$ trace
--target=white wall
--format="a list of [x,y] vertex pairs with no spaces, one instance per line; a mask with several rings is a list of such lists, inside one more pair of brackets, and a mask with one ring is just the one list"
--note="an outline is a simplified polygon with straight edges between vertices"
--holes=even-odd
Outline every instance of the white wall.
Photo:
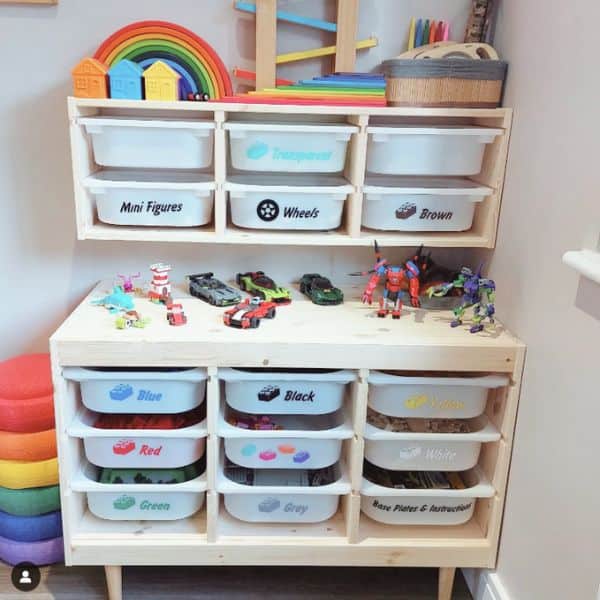
[[[34,7],[0,4],[0,81],[10,83],[0,94],[0,253],[7,290],[0,298],[0,359],[25,351],[46,349],[48,336],[97,279],[111,277],[118,271],[138,271],[158,258],[173,262],[175,278],[207,267],[226,278],[239,270],[263,268],[284,281],[291,281],[307,270],[319,269],[336,277],[371,265],[372,253],[367,249],[294,249],[188,245],[76,242],[65,97],[71,92],[70,70],[83,56],[90,55],[106,37],[125,24],[142,19],[162,19],[177,22],[195,31],[213,45],[229,68],[237,65],[253,69],[254,25],[252,18],[232,10],[234,0],[60,0],[57,7]],[[470,0],[371,0],[362,2],[360,35],[366,37],[374,33],[382,40],[379,47],[361,54],[358,69],[369,70],[405,49],[408,19],[412,14],[451,20],[452,29],[462,35]],[[307,29],[282,24],[279,29],[279,51],[289,51],[322,45],[321,36]],[[333,0],[280,0],[280,8],[335,19]],[[320,60],[280,69],[281,75],[296,78],[320,74]],[[405,251],[390,252],[391,258],[403,258]]]
[[[600,20],[600,4],[596,1],[547,0],[542,3],[505,0],[499,27],[498,47],[511,64],[506,102],[516,109],[498,244],[491,263],[491,274],[499,281],[498,306],[505,323],[529,345],[497,574],[512,600],[589,600],[595,598],[600,580],[600,518],[599,507],[600,482],[598,462],[600,414],[600,285],[579,282],[577,274],[560,263],[563,251],[580,248],[585,237],[591,234],[593,246],[597,243],[600,225],[598,150],[600,127],[597,99],[600,92],[596,45],[597,24]],[[577,31],[577,35],[565,40],[563,33]]]

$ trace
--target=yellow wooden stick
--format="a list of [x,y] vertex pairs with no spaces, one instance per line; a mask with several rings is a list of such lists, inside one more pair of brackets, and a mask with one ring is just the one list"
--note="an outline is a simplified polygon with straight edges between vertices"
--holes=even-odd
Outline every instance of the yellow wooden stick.
[[[280,64],[303,60],[313,58],[336,54],[336,46],[330,46],[294,52],[277,55],[276,60],[276,64]],[[378,42],[377,38],[373,37],[362,40],[356,42],[356,49],[364,49],[377,46]]]

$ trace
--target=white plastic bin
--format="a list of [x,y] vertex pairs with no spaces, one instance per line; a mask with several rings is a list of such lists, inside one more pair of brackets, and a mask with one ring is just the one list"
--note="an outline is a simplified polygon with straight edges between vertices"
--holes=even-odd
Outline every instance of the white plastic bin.
[[326,415],[283,415],[273,418],[275,422],[284,426],[285,430],[255,430],[239,428],[228,423],[221,411],[218,433],[224,440],[225,454],[230,461],[247,468],[292,469],[317,469],[327,467],[337,462],[341,456],[342,441],[353,437],[353,431],[349,421],[340,423],[342,415],[338,413]]
[[482,414],[486,405],[488,390],[508,385],[508,377],[501,375],[473,376],[457,375],[449,377],[419,377],[373,371],[369,376],[369,406],[382,414],[399,417],[432,418],[472,418]]
[[344,167],[348,143],[352,134],[358,132],[358,127],[349,125],[320,124],[258,123],[228,121],[224,126],[229,133],[232,167],[246,171],[289,172],[313,172],[328,173],[341,172]]
[[485,477],[480,469],[477,468],[462,474],[467,488],[460,490],[425,489],[395,489],[374,484],[364,478],[361,490],[361,510],[370,518],[389,525],[459,525],[465,523],[472,518],[477,498],[491,498],[494,494],[494,488]]
[[496,428],[484,415],[469,421],[470,433],[439,433],[397,432],[385,431],[367,423],[364,431],[365,445],[364,455],[367,460],[378,467],[393,470],[404,470],[465,471],[474,467],[477,463],[482,443],[493,442],[500,440],[500,434]]
[[495,137],[502,134],[504,130],[481,127],[441,126],[409,126],[405,125],[391,126],[375,125],[368,127],[367,172],[402,175],[450,175],[463,176],[474,175],[480,172],[486,143],[492,143]]
[[346,370],[315,372],[295,372],[248,370],[224,368],[219,370],[219,378],[225,382],[225,395],[227,404],[238,411],[249,413],[288,414],[300,414],[313,415],[333,413],[342,407],[347,385],[356,380],[356,373]]
[[365,198],[363,209],[362,224],[366,227],[378,230],[403,231],[463,231],[471,229],[476,205],[493,191],[489,188],[467,180],[455,180],[448,178],[436,178],[424,179],[403,178],[395,181],[391,180],[387,182],[391,185],[368,185],[364,186]]
[[99,165],[110,167],[133,168],[178,169],[203,169],[211,166],[213,153],[213,143],[215,124],[211,121],[203,121],[199,120],[189,121],[162,119],[133,119],[126,117],[100,117],[79,118],[79,122],[91,137],[95,162]]
[[201,180],[193,174],[178,172],[158,172],[124,171],[105,170],[84,179],[84,185],[94,197],[99,220],[105,223],[117,225],[186,227],[199,226],[210,223],[212,215],[214,182]]
[[186,428],[164,430],[154,429],[147,430],[139,429],[104,429],[94,427],[95,415],[84,408],[76,417],[67,431],[69,436],[83,439],[85,454],[90,463],[100,467],[115,468],[178,468],[194,463],[204,455],[207,434],[205,421]]
[[206,388],[206,371],[202,369],[105,369],[69,367],[62,370],[66,379],[80,382],[83,405],[96,412],[119,413],[141,413],[172,414],[188,411],[200,405],[204,401]]
[[179,484],[106,484],[97,482],[97,469],[87,463],[72,479],[71,488],[74,492],[86,492],[89,510],[99,518],[111,520],[174,520],[188,517],[199,511],[204,503],[206,487],[206,475],[202,474],[196,478]]
[[272,481],[272,485],[256,485],[250,486],[237,483],[225,476],[222,466],[218,475],[217,492],[224,494],[224,505],[228,513],[241,521],[268,523],[315,523],[324,521],[330,518],[337,512],[340,496],[350,493],[350,484],[346,473],[342,471],[340,477],[331,484],[315,487],[292,485],[285,471],[265,474]]

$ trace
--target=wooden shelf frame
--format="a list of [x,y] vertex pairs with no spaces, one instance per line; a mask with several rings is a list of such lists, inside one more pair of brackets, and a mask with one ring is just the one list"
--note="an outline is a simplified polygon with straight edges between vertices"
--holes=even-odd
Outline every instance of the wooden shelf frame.
[[[442,568],[442,578],[449,576],[446,570],[458,567],[495,567],[525,352],[524,345],[501,327],[491,335],[474,335],[448,327],[450,315],[408,309],[399,321],[380,321],[353,299],[332,311],[294,296],[293,308],[282,307],[272,327],[244,333],[221,326],[221,310],[175,291],[175,296],[184,301],[189,323],[185,328],[171,328],[160,317],[162,308],[140,299],[136,303],[143,314],[153,317],[153,330],[117,331],[108,312],[89,303],[109,286],[104,281],[79,306],[50,339],[55,402],[66,565],[237,565],[261,564],[282,565],[335,565],[426,566]],[[67,428],[81,404],[79,385],[63,378],[62,368],[68,366],[199,366],[207,368],[207,493],[204,508],[195,516],[175,522],[105,522],[89,513],[84,493],[72,491],[71,481],[84,460],[82,441],[67,435]],[[215,485],[222,440],[218,437],[217,416],[223,399],[223,385],[219,378],[219,367],[310,367],[348,368],[356,371],[356,381],[349,385],[347,404],[355,435],[344,443],[343,456],[351,482],[351,492],[343,496],[337,515],[322,524],[293,526],[249,524],[236,521],[226,513]],[[479,464],[497,491],[490,500],[478,500],[474,516],[468,523],[454,527],[387,526],[371,520],[360,512],[360,490],[364,449],[363,436],[369,389],[367,381],[370,369],[434,370],[503,373],[509,375],[510,385],[489,392],[486,413],[502,434],[500,442],[484,444]],[[339,345],[334,332],[341,329],[344,322],[346,345]],[[108,568],[109,579],[117,575]]]
[[[423,243],[431,247],[466,247],[491,248],[495,246],[512,120],[512,110],[507,108],[489,109],[442,109],[422,108],[261,105],[212,102],[201,103],[189,102],[167,103],[163,102],[68,98],[68,104],[78,239],[204,243],[280,245],[370,246],[375,238],[388,246],[414,246]],[[97,115],[144,117],[176,117],[188,119],[207,119],[216,122],[213,164],[210,170],[216,184],[213,221],[210,225],[194,228],[112,226],[98,221],[94,200],[82,184],[83,179],[101,169],[94,162],[90,141],[78,119]],[[228,217],[228,194],[224,187],[231,169],[228,163],[228,135],[224,128],[225,122],[246,118],[261,119],[266,122],[283,119],[304,122],[335,122],[355,125],[359,131],[352,135],[343,176],[353,188],[346,201],[342,226],[337,231],[319,232],[251,230],[234,227]],[[368,126],[372,123],[477,125],[502,129],[504,133],[487,146],[481,172],[470,179],[494,189],[493,193],[477,205],[472,228],[465,232],[385,232],[369,230],[361,226],[367,154]]]

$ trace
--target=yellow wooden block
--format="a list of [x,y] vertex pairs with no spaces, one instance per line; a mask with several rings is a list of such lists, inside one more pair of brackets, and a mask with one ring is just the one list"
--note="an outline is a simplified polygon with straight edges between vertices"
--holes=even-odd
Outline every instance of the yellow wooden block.
[[[331,55],[336,54],[336,46],[329,46],[277,55],[275,64],[280,64]],[[362,40],[356,42],[356,50],[369,48],[377,46],[378,42],[377,38],[373,37]]]
[[144,72],[145,92],[145,100],[168,101],[177,101],[180,99],[179,88],[179,83],[180,75],[176,72],[168,65],[161,61],[156,61]]

